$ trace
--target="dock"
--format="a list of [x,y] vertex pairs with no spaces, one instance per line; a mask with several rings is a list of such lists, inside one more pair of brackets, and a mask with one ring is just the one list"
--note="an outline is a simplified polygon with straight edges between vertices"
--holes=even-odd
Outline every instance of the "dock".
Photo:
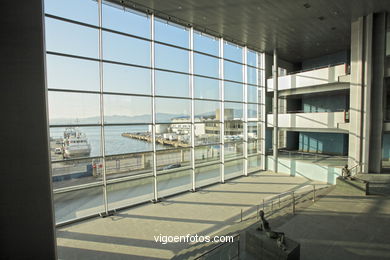
[[[156,143],[162,144],[163,145],[167,145],[175,147],[183,147],[185,148],[190,147],[190,144],[182,142],[183,141],[174,140],[170,140],[159,137],[156,137]],[[139,134],[135,133],[122,133],[123,138],[124,137],[141,140],[143,141],[152,142],[152,136],[148,135]]]

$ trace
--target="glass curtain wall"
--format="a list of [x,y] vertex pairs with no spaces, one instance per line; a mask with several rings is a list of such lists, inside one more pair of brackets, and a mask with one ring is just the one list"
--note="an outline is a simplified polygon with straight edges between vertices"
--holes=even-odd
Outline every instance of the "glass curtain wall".
[[45,0],[46,52],[51,155],[55,213],[57,224],[108,212],[117,209],[194,189],[260,170],[260,133],[259,112],[260,94],[264,87],[263,54],[167,21],[104,1],[80,0]]

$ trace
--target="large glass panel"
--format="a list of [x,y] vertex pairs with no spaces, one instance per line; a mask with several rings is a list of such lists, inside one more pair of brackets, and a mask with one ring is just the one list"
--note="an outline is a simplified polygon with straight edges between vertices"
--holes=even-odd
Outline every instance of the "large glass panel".
[[188,191],[192,188],[192,170],[186,170],[182,171],[177,171],[171,172],[157,176],[157,180],[158,184],[157,186],[158,190],[158,195],[160,198],[163,197],[179,193],[179,192]]
[[171,124],[160,124],[156,125],[156,142],[161,145],[155,148],[159,150],[164,149],[169,149],[175,147],[191,147],[191,123],[182,123],[184,122],[188,122],[188,118],[173,118]]
[[155,71],[155,81],[156,95],[166,96],[185,97],[189,97],[189,75],[184,74],[167,72],[163,71]]
[[225,41],[224,44],[224,58],[232,60],[238,62],[242,63],[242,47],[239,46]]
[[208,120],[219,120],[220,102],[218,101],[199,100],[195,100],[195,105],[194,103],[195,109],[195,117],[200,119],[201,121]]
[[258,104],[248,104],[248,108],[247,106],[248,112],[248,119],[251,120],[258,120]]
[[232,158],[234,158],[243,156],[243,143],[241,142],[235,142],[231,143],[225,143],[224,146],[224,155],[225,159]]
[[103,186],[98,186],[96,187],[88,188],[63,192],[54,191],[54,196],[53,200],[55,213],[55,219],[57,224],[63,222],[89,216],[100,213],[104,211],[103,202]]
[[131,126],[104,126],[105,140],[105,151],[106,155],[110,155],[132,153],[150,151],[154,150],[153,149],[151,133],[151,126],[145,125],[135,125]]
[[199,146],[195,148],[195,164],[198,165],[215,161],[215,162],[220,161],[220,145],[208,145],[206,146]]
[[122,123],[152,123],[152,110],[151,97],[128,96],[114,95],[104,95],[104,110],[105,114],[104,119],[105,123],[115,124]]
[[216,165],[212,165],[201,167],[196,167],[195,172],[196,188],[220,182],[221,178],[220,175],[220,171],[221,165],[219,164],[214,164]]
[[253,139],[248,141],[248,154],[252,154],[260,152],[259,145],[260,144],[258,140]]
[[224,105],[225,105],[224,116],[225,120],[243,120],[243,104],[241,103],[225,102]]
[[78,25],[50,18],[45,18],[45,25],[46,35],[45,33],[46,47],[47,51],[57,52],[81,56],[89,57],[94,58],[98,58],[98,30],[93,28]]
[[101,159],[97,158],[88,158],[84,159],[75,159],[64,161],[56,162],[52,162],[51,166],[52,168],[52,183],[53,189],[57,189],[80,185],[82,185],[101,182],[102,180],[101,176],[102,168],[98,168],[101,166]]
[[94,25],[98,25],[98,1],[88,0],[44,0],[45,13],[50,14],[61,17],[86,23]]
[[195,126],[195,145],[202,145],[216,143],[220,143],[220,123],[203,121],[202,123],[196,123]]
[[49,119],[50,125],[92,124],[100,124],[100,100],[98,94],[70,93],[66,92],[48,91]]
[[260,125],[259,122],[249,122],[247,123],[248,133],[248,140],[254,139],[258,139],[259,138],[258,134]]
[[154,197],[154,177],[144,177],[142,178],[137,178],[135,179],[117,182],[107,185],[107,190],[108,206],[110,210],[123,207],[140,203],[152,200]]
[[121,155],[118,155],[106,157],[105,165],[106,169],[106,178],[109,179],[124,177],[142,174],[148,173],[153,171],[153,157],[152,153],[144,152],[146,153],[137,153]]
[[161,68],[176,71],[189,73],[189,52],[185,50],[180,49],[159,44],[155,43],[155,64],[157,68]]
[[219,59],[205,55],[194,53],[194,74],[201,75],[209,76],[210,77],[219,78]]
[[225,137],[224,135],[225,141],[225,142],[238,141],[243,140],[243,122],[239,120],[233,120],[229,121],[225,121],[224,125],[224,129]]
[[106,63],[103,63],[103,88],[105,92],[109,92],[139,94],[151,94],[151,70],[143,68]]
[[254,66],[254,67],[258,67],[257,62],[257,53],[254,51],[252,51],[248,49],[247,54],[247,65]]
[[217,38],[195,31],[194,32],[193,38],[194,42],[194,50],[206,53],[217,56],[219,55],[219,41]]
[[225,81],[224,84],[224,99],[230,101],[238,101],[243,102],[243,95],[244,85],[242,84]]
[[248,157],[248,172],[252,172],[261,170],[261,156],[259,155],[255,156]]
[[219,85],[220,81],[218,80],[211,79],[200,77],[196,77],[195,75],[194,80],[194,94],[195,98],[216,99],[220,99],[219,94]]
[[247,90],[248,102],[251,103],[258,103],[258,97],[260,90],[259,92],[258,87],[254,86],[247,85],[249,86],[247,86]]
[[385,133],[383,134],[382,153],[382,168],[385,168],[387,172],[388,171],[390,170],[390,133]]
[[158,41],[167,43],[186,48],[190,47],[189,46],[189,30],[186,28],[182,26],[171,23],[166,22],[159,19],[155,19],[155,40]]
[[77,90],[96,91],[100,91],[99,76],[99,63],[94,61],[72,58],[46,54],[47,68],[47,72],[48,88],[55,89]]
[[224,61],[224,79],[236,81],[241,82],[243,82],[243,69],[242,71],[243,65],[227,61]]
[[184,99],[164,98],[156,98],[155,104],[156,108],[156,123],[168,123],[172,122],[172,119],[177,118],[181,118],[183,123],[184,121],[190,122],[191,100]]
[[171,170],[176,168],[185,167],[190,165],[191,155],[191,150],[187,148],[182,148],[178,149],[174,149],[157,151],[156,153],[157,161],[157,169],[158,173],[164,172],[168,170]]
[[224,174],[225,180],[239,176],[244,174],[243,170],[243,166],[244,160],[242,159],[238,159],[240,160],[228,161],[230,162],[225,162],[224,167]]
[[259,71],[255,68],[249,67],[247,65],[247,83],[250,84],[257,85],[257,71]]
[[100,151],[101,144],[100,131],[100,127],[96,126],[92,127],[50,127],[50,144],[51,160],[56,161],[66,159],[71,159],[87,157],[92,157],[101,156],[101,149]]
[[105,60],[109,60],[131,64],[135,64],[139,65],[150,66],[150,51],[151,45],[149,41],[139,39],[131,37],[113,33],[103,31],[103,57]]
[[114,4],[104,1],[102,12],[102,23],[103,28],[106,28],[122,32],[139,36],[146,38],[150,38],[150,19],[146,14],[140,13],[130,9],[124,8],[121,6],[115,6]]

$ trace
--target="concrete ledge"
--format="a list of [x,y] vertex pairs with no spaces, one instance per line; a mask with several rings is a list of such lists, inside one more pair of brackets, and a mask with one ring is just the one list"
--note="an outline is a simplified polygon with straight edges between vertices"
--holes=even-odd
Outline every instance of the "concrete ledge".
[[368,186],[369,188],[368,182],[363,180],[357,179],[349,180],[351,179],[345,179],[341,177],[338,177],[336,181],[336,185],[337,189],[339,189],[349,193],[362,195],[365,196],[369,194],[368,191]]

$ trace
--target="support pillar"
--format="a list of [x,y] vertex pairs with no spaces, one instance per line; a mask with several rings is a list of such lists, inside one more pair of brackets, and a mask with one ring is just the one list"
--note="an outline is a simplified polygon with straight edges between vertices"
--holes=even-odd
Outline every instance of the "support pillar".
[[273,88],[274,86],[273,95],[274,93],[273,102],[273,118],[274,122],[273,131],[273,150],[274,168],[274,172],[278,172],[278,134],[279,136],[278,127],[278,65],[277,58],[278,60],[276,48],[274,51],[273,58],[274,59],[273,64]]

